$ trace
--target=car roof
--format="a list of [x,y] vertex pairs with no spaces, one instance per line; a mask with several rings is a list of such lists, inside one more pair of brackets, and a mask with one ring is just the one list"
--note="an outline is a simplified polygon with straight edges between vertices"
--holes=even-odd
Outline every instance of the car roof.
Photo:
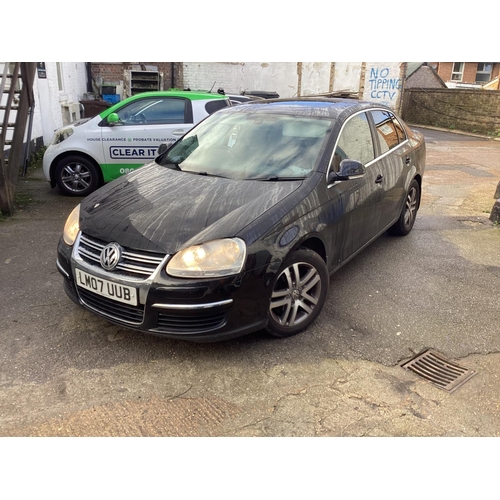
[[361,101],[356,99],[340,98],[314,97],[299,97],[297,98],[285,98],[251,101],[234,107],[234,112],[247,112],[252,113],[259,112],[285,114],[316,117],[337,118],[342,114],[352,114],[359,111],[377,108],[392,111],[389,107],[381,104],[367,101]]

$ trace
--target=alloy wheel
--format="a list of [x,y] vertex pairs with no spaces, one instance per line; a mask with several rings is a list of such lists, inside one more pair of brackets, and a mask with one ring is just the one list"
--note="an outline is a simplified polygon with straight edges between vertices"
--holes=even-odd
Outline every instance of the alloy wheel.
[[317,305],[320,298],[321,290],[321,277],[317,269],[311,264],[304,262],[296,262],[283,270],[277,280],[272,293],[270,307],[270,313],[273,320],[282,327],[293,327],[303,322],[310,316]]
[[417,189],[414,187],[412,187],[409,192],[407,196],[406,203],[406,208],[404,216],[404,223],[406,227],[410,227],[413,223],[416,216],[417,206],[418,202],[417,197]]
[[88,168],[80,163],[71,163],[64,167],[61,173],[61,180],[65,187],[70,191],[76,193],[82,192],[89,188],[92,180],[92,174]]

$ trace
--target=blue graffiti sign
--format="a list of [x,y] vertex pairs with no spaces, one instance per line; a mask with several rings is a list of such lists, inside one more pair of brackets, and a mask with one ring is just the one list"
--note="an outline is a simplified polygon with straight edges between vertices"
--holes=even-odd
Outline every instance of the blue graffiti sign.
[[370,97],[373,99],[382,99],[388,101],[393,101],[397,94],[397,91],[402,88],[402,82],[401,78],[390,78],[390,69],[386,67],[384,68],[371,68],[370,73],[369,86],[370,84]]

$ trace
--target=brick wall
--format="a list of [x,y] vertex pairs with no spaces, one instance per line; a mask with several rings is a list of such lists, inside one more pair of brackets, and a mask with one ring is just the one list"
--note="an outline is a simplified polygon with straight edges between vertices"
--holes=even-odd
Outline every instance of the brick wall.
[[[91,72],[94,83],[94,92],[98,92],[98,83],[116,83],[123,82],[125,87],[128,88],[129,80],[130,70],[137,65],[150,66],[155,66],[158,70],[163,75],[162,86],[161,90],[167,90],[173,86],[177,86],[182,87],[183,83],[182,74],[182,63],[160,62],[118,62],[114,63],[106,62],[91,62]],[[174,82],[172,79],[172,65],[174,66],[173,70],[174,76]]]
[[493,135],[500,135],[500,91],[475,89],[406,89],[404,92],[402,117],[406,122],[418,125],[426,125],[460,130],[469,132]]

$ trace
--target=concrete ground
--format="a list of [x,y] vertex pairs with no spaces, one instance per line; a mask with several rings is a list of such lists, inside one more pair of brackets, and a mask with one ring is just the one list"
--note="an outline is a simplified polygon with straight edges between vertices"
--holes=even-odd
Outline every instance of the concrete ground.
[[[500,179],[500,142],[427,130],[427,169],[424,179],[422,204],[413,232],[405,238],[382,237],[332,277],[330,294],[322,315],[308,331],[289,339],[271,339],[262,332],[224,343],[200,345],[157,338],[118,327],[79,308],[65,296],[60,276],[55,267],[55,251],[66,217],[79,200],[62,196],[42,181],[39,170],[20,182],[19,193],[26,206],[11,218],[0,221],[0,316],[2,324],[0,342],[0,436],[496,436],[500,436],[500,351],[498,291],[500,287],[500,229],[488,221],[496,186]],[[451,395],[403,369],[400,364],[429,347],[477,374]]]

